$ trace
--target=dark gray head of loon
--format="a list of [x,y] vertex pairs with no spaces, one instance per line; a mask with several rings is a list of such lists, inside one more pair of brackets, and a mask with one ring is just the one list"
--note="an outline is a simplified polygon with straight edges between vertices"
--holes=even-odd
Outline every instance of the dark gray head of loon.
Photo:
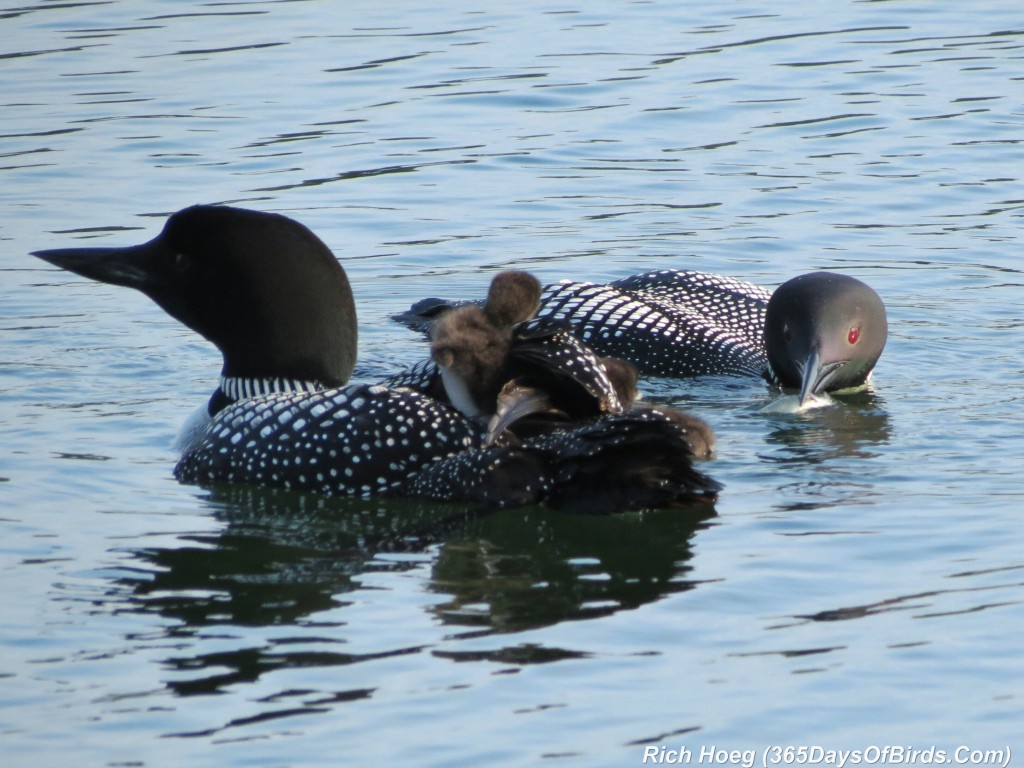
[[798,389],[801,405],[812,395],[860,385],[864,383],[882,353],[887,337],[887,321],[885,307],[877,293],[863,282],[845,275],[829,272],[813,272],[796,277],[780,285],[772,295],[767,307],[764,330],[764,339],[769,365],[774,376],[783,387]]
[[34,252],[35,256],[61,268],[94,280],[139,289],[175,318],[217,345],[224,357],[223,376],[246,378],[282,377],[336,386],[350,378],[356,357],[357,325],[354,301],[347,275],[326,245],[305,226],[285,216],[225,206],[197,205],[171,215],[159,236],[143,244],[130,247],[72,248]]

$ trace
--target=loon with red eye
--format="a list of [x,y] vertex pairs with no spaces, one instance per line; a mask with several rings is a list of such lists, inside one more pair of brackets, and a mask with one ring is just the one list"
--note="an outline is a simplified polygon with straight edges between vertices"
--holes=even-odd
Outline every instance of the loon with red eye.
[[[813,272],[796,277],[780,285],[774,292],[742,280],[691,270],[659,269],[601,284],[566,279],[543,288],[538,316],[568,322],[578,337],[599,355],[627,360],[644,376],[691,377],[710,375],[758,375],[775,385],[800,392],[802,405],[813,395],[863,385],[887,342],[886,310],[876,291],[858,279],[833,272]],[[447,309],[466,303],[428,297],[394,318],[422,330]]]
[[784,283],[772,294],[765,316],[764,339],[769,365],[769,378],[783,387],[798,390],[802,405],[814,395],[855,387],[864,384],[880,356],[887,339],[887,319],[884,304],[876,292],[863,282],[847,275],[829,272],[816,272],[799,276]]

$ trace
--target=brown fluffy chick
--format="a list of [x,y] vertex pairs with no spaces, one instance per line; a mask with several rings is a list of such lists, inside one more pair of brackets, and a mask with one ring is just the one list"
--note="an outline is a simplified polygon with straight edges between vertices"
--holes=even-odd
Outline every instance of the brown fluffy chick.
[[507,328],[531,318],[535,315],[540,305],[541,285],[535,277],[527,272],[515,270],[509,270],[498,273],[492,280],[484,306],[484,312],[493,325],[500,328]]
[[431,332],[431,356],[440,368],[445,391],[454,406],[468,416],[475,417],[494,413],[498,394],[507,380],[508,357],[512,340],[511,327],[533,317],[539,306],[541,287],[538,280],[526,272],[509,270],[498,273],[492,280],[484,306],[467,305],[444,313],[434,321]]
[[505,373],[512,333],[506,328],[495,327],[482,309],[474,305],[467,305],[443,314],[434,321],[431,332],[431,356],[439,366],[446,393],[453,406],[468,416],[475,417],[493,413],[496,398],[506,379]]
[[679,428],[690,447],[695,458],[709,458],[714,455],[716,448],[716,439],[713,429],[702,419],[678,408],[668,406],[638,403],[638,369],[630,362],[616,358],[604,357],[602,362],[625,410],[656,410],[664,415]]

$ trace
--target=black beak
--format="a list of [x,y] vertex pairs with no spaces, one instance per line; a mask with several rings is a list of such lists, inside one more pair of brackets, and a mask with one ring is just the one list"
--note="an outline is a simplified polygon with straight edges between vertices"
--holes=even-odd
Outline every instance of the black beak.
[[823,362],[820,354],[817,349],[812,349],[802,366],[799,400],[801,406],[805,405],[813,394],[818,394],[823,391],[833,374],[846,364],[846,361],[828,362]]
[[93,280],[120,286],[130,287],[146,292],[158,281],[160,256],[163,249],[155,240],[141,245],[119,248],[76,248],[36,251],[31,254],[60,268]]

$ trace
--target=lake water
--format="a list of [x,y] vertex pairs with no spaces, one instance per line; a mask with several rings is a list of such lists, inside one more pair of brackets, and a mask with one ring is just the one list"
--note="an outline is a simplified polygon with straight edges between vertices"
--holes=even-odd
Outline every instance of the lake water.
[[[909,763],[885,747],[946,749],[950,761],[1006,765],[984,751],[1024,749],[1024,524],[1022,364],[1024,189],[1024,14],[1019,1],[781,3],[578,0],[505,4],[385,2],[25,2],[0,4],[0,616],[0,764],[21,766],[642,766],[646,747],[692,750],[689,765],[738,764],[700,749],[755,749],[758,766],[774,746],[864,750],[861,763]],[[424,342],[388,318],[422,296],[479,297],[496,269],[522,267],[545,279],[606,280],[657,267],[698,268],[773,286],[805,270],[832,268],[869,281],[888,304],[891,337],[869,392],[799,416],[760,412],[775,396],[757,380],[644,381],[645,396],[693,408],[717,428],[720,455],[704,467],[726,487],[711,517],[675,510],[582,519],[531,508],[462,524],[444,523],[453,510],[417,504],[348,502],[242,488],[213,493],[174,482],[171,438],[212,389],[220,367],[217,352],[139,294],[62,274],[27,254],[55,246],[138,243],[156,234],[168,213],[196,202],[224,202],[288,214],[311,226],[336,252],[352,278],[361,320],[359,380],[372,380],[424,356]]]

